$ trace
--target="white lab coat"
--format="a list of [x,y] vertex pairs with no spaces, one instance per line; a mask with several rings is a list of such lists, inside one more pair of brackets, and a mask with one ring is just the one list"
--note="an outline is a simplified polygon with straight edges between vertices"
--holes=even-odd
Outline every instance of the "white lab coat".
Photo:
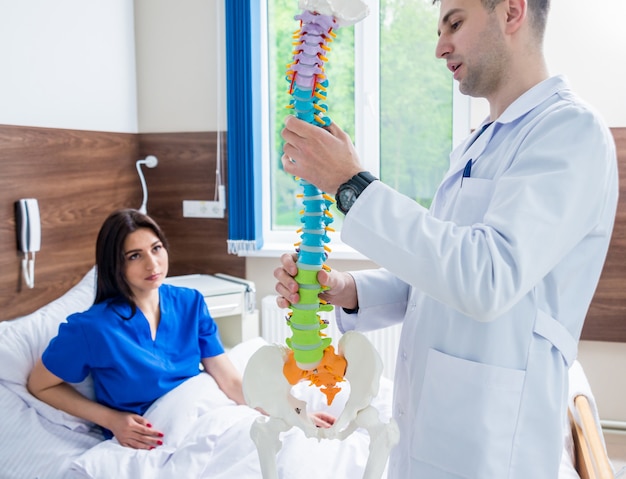
[[[378,181],[367,187],[344,220],[342,239],[385,269],[354,273],[359,297],[359,313],[349,315],[337,308],[340,329],[369,330],[404,321],[395,378],[394,413],[401,431],[400,442],[391,455],[389,478],[554,479],[558,477],[567,399],[567,367],[576,358],[578,338],[604,262],[615,218],[618,190],[617,162],[612,134],[596,114],[571,93],[563,77],[552,77],[525,93],[478,137],[476,133],[452,153],[450,166],[429,211]],[[461,178],[468,159],[474,159],[470,178]]]

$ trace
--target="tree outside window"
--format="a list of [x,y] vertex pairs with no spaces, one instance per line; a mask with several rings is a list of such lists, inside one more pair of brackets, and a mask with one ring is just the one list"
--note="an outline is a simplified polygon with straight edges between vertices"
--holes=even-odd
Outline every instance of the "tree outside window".
[[[358,118],[364,118],[372,104],[379,106],[372,114],[378,123],[376,143],[378,151],[358,151],[361,158],[370,158],[364,167],[379,175],[385,183],[429,208],[436,188],[449,166],[449,155],[452,145],[453,83],[444,61],[435,58],[436,33],[439,10],[430,0],[380,0],[372,9],[379,21],[372,23],[379,29],[372,34],[378,39],[377,49],[359,39],[368,38],[368,31],[355,32],[362,25],[340,28],[328,56],[326,71],[329,82],[328,95],[329,116],[359,144]],[[296,181],[282,170],[281,161],[283,142],[280,135],[290,99],[286,77],[287,64],[291,62],[294,48],[292,34],[300,27],[294,17],[298,12],[296,0],[267,0],[267,116],[270,138],[268,146],[270,205],[264,205],[264,211],[270,214],[270,230],[293,230],[300,226],[298,211],[302,208],[296,195],[301,190]],[[364,95],[359,90],[363,84],[358,78],[378,78],[378,90]],[[334,217],[340,220],[342,215],[337,212]],[[340,229],[340,221],[336,221],[335,228]],[[365,59],[360,64],[355,58]]]

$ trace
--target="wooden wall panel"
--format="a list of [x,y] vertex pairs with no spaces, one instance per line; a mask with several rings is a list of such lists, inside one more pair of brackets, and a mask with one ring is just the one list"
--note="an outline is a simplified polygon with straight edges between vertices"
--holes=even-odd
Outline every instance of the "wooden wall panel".
[[[163,228],[170,242],[171,254],[170,275],[221,272],[241,277],[245,276],[245,259],[227,253],[227,219],[206,219],[182,218],[182,199],[213,200],[216,164],[216,132],[197,133],[129,134],[8,126],[0,126],[0,321],[28,313],[58,297],[76,283],[94,263],[96,236],[102,222],[112,210],[122,207],[139,207],[141,203],[141,187],[134,163],[149,154],[157,155],[159,163],[155,169],[143,168],[149,190],[148,211]],[[39,200],[42,222],[42,249],[36,256],[35,289],[25,288],[21,275],[21,257],[16,248],[14,201],[32,196]]]
[[[240,277],[245,277],[245,258],[229,255],[227,251],[227,235],[228,231],[227,214],[223,219],[189,218],[183,217],[182,200],[199,200],[214,201],[215,189],[217,138],[216,132],[200,132],[198,133],[156,133],[139,135],[140,156],[156,155],[160,163],[153,169],[145,169],[146,182],[149,188],[148,212],[162,227],[170,244],[170,275],[176,275],[197,273],[210,274],[220,272]],[[226,170],[222,171],[223,178],[226,182]],[[222,151],[226,153],[226,145],[222,144]]]
[[[137,135],[115,133],[9,126],[0,126],[0,321],[28,313],[58,297],[76,283],[94,264],[95,240],[99,226],[111,210],[118,207],[138,205],[141,200],[140,185],[134,166],[138,153]],[[39,200],[42,225],[42,250],[36,254],[35,275],[35,286],[32,290],[25,287],[21,275],[21,255],[17,250],[15,227],[14,201],[31,196]]]
[[620,184],[620,195],[614,230],[606,261],[600,281],[588,313],[581,338],[587,340],[626,342],[626,128],[613,128],[612,132],[616,142],[619,166]]

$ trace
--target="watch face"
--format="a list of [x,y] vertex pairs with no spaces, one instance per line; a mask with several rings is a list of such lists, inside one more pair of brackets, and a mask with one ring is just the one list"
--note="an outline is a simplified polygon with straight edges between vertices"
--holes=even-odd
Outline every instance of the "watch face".
[[357,194],[355,190],[350,186],[344,185],[339,191],[337,197],[337,205],[338,209],[344,213],[347,213],[356,200],[357,198]]

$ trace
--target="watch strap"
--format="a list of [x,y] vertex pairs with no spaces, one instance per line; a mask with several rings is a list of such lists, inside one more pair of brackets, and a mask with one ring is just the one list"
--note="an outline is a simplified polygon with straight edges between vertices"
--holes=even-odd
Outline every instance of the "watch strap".
[[340,198],[340,194],[342,190],[348,188],[354,191],[357,199],[367,186],[378,179],[368,171],[361,171],[340,186],[335,197],[338,209],[345,214],[350,209],[351,205],[342,205]]
[[367,171],[362,171],[353,176],[353,177],[345,183],[350,184],[357,188],[357,195],[359,195],[369,184],[378,179],[369,172]]

